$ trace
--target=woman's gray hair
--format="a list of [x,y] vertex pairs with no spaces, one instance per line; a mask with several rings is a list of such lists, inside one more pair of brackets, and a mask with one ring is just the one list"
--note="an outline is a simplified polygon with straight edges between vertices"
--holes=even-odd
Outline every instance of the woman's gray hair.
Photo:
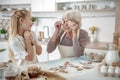
[[67,18],[67,19],[75,21],[79,26],[80,28],[81,24],[81,15],[79,11],[77,10],[70,10],[66,12],[63,14],[63,15],[62,19]]

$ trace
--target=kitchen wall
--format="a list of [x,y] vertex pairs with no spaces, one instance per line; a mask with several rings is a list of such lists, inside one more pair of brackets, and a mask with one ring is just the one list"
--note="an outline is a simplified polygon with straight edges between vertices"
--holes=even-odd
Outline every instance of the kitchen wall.
[[[97,27],[96,36],[97,40],[103,42],[112,42],[113,38],[113,34],[115,30],[115,13],[113,12],[81,12],[82,20],[82,24],[81,28],[86,30],[90,36],[90,34],[89,27],[93,26]],[[60,13],[55,12],[57,13],[44,13],[36,14],[32,14],[33,16],[35,15],[39,16],[37,27],[35,24],[32,29],[32,30],[36,32],[38,37],[38,32],[41,31],[45,31],[45,38],[49,37],[47,36],[47,32],[46,29],[43,28],[43,26],[49,26],[50,37],[51,37],[55,29],[54,26],[55,21],[60,20],[61,20],[62,14],[64,13],[58,12]]]
[[[113,34],[115,30],[115,13],[113,12],[81,12],[82,20],[82,24],[81,28],[86,30],[89,34],[90,35],[89,27],[93,26],[97,27],[97,29],[96,33],[97,39],[98,41],[107,42],[112,42],[113,38]],[[39,36],[39,31],[44,31],[45,35],[45,38],[48,38],[47,29],[43,27],[45,26],[49,26],[49,34],[50,32],[49,36],[51,37],[55,29],[54,27],[54,23],[58,20],[61,20],[63,13],[64,12],[57,12],[51,13],[47,12],[49,13],[32,13],[32,16],[38,16],[39,18],[38,17],[38,22],[33,25],[32,30],[36,32],[37,36]],[[7,25],[5,24],[10,22],[8,22],[9,20],[9,18],[5,17],[6,18],[1,17],[0,20],[0,27],[2,27],[2,24],[7,26],[5,27],[8,28],[8,23]]]

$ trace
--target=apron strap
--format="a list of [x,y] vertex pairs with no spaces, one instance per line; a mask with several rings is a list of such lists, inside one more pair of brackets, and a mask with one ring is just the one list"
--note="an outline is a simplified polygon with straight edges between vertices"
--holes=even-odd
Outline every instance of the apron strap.
[[77,32],[77,39],[79,39],[80,31],[80,29],[78,29]]
[[61,37],[60,39],[60,43],[61,42],[66,33],[67,32],[64,32]]

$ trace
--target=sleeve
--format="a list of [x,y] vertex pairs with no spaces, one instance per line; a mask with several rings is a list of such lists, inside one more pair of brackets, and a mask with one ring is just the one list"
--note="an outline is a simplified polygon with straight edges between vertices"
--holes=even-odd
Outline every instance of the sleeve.
[[47,52],[50,53],[54,51],[59,43],[60,43],[60,38],[64,31],[62,30],[61,29],[60,35],[59,33],[57,40],[56,38],[56,42],[53,42],[50,40],[47,45]]
[[79,39],[75,38],[73,40],[73,50],[75,54],[76,57],[79,57],[84,54],[84,50],[86,45],[89,40],[88,34],[85,30],[83,33],[82,31],[82,35],[80,32],[80,38]]
[[14,39],[10,42],[10,47],[12,51],[14,54],[14,58],[17,59],[21,59],[25,60],[25,56],[29,55],[28,54],[24,48],[23,47],[21,43],[20,45],[20,42],[18,40]]
[[53,42],[50,40],[47,45],[47,52],[49,53],[53,52],[56,48],[60,41],[60,37],[58,37],[57,40],[57,42]]

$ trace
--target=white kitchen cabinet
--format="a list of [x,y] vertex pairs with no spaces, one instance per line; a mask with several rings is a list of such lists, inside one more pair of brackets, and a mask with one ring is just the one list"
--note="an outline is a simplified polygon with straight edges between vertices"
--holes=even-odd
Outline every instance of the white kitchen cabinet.
[[[47,44],[41,44],[42,48],[42,54],[41,55],[37,55],[38,60],[39,62],[43,62],[47,61],[52,60],[60,59],[60,55],[57,47],[53,52],[48,54],[47,49],[46,51],[47,47]],[[7,49],[5,51],[1,52],[0,53],[0,62],[7,62],[9,59],[8,46],[8,41],[4,41],[0,42],[0,49]]]
[[57,3],[66,2],[73,2],[82,1],[86,1],[84,0],[56,0]]
[[83,10],[83,12],[86,11],[94,11],[95,12],[102,11],[106,12],[107,11],[113,11],[111,12],[115,11],[116,6],[111,4],[115,4],[115,0],[68,0],[62,1],[56,0],[56,10],[58,11],[71,10],[71,9],[74,10],[78,10],[82,12]]
[[0,49],[7,49],[5,51],[1,52],[0,53],[0,62],[7,62],[9,60],[8,51],[8,42],[6,41],[4,42],[0,42]]
[[31,0],[10,0],[10,4],[30,4],[31,2]]
[[0,5],[3,5],[10,4],[10,0],[0,0]]
[[54,11],[55,11],[55,0],[32,0],[31,3],[31,11],[34,12],[44,12],[49,11],[47,12],[51,11],[49,12]]
[[72,0],[56,0],[57,3],[64,2],[70,2]]
[[[0,12],[6,12],[4,13],[6,14],[2,13],[3,18],[4,17],[9,17],[12,15],[10,14],[14,12],[12,11],[18,10],[25,9],[29,11],[31,10],[30,5],[31,7],[31,0],[0,0]],[[9,13],[6,13],[7,12]]]
[[31,2],[31,0],[0,0],[0,5],[8,5],[21,4],[30,4]]
[[[72,2],[85,1],[106,1],[104,0],[56,0],[57,3],[66,2]],[[111,0],[107,0],[109,1]]]
[[31,11],[33,12],[37,12],[42,11],[42,8],[43,4],[42,6],[43,0],[31,0]]
[[39,62],[43,62],[53,60],[60,59],[60,55],[57,47],[52,53],[48,53],[47,50],[47,44],[41,44],[42,50],[42,54],[37,56]]
[[62,58],[60,56],[60,54],[58,48],[58,47],[51,53],[49,53],[49,60],[54,60]]
[[42,53],[39,55],[37,55],[38,61],[41,62],[48,61],[48,54],[46,50],[47,46],[45,45],[41,45],[42,49]]

